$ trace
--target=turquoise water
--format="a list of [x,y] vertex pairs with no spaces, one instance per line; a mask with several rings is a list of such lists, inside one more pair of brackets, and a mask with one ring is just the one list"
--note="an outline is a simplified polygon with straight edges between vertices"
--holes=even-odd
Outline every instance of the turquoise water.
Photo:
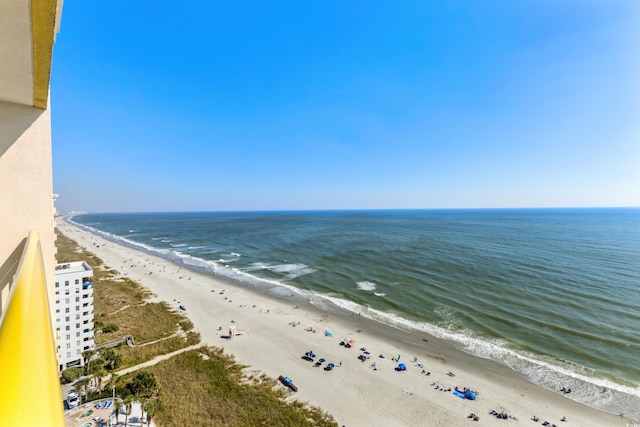
[[196,270],[208,272],[247,285],[255,285],[276,296],[295,292],[323,308],[341,307],[392,325],[423,331],[448,340],[469,353],[497,360],[528,376],[534,382],[555,391],[566,386],[573,388],[571,398],[607,411],[640,418],[640,214],[640,209],[530,209],[526,210],[456,210],[197,213],[90,214],[74,217],[73,221],[107,237],[165,257]]

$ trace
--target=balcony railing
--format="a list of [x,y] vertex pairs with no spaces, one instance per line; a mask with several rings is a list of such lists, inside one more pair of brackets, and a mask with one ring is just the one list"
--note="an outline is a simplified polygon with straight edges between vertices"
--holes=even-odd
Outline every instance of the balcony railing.
[[43,259],[38,232],[32,231],[28,237],[11,287],[9,299],[2,316],[0,329],[0,416],[3,425],[65,426],[63,404],[58,373],[55,343],[50,314]]

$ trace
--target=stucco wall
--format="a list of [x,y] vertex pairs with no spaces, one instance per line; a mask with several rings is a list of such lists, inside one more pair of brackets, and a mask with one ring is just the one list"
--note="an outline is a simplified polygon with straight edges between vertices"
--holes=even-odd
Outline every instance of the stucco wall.
[[[6,261],[27,236],[30,230],[39,230],[49,291],[49,300],[53,301],[54,292],[53,281],[55,264],[54,251],[54,221],[53,217],[51,131],[50,111],[9,103],[0,102],[0,268],[6,268]],[[0,279],[4,272],[0,270]]]

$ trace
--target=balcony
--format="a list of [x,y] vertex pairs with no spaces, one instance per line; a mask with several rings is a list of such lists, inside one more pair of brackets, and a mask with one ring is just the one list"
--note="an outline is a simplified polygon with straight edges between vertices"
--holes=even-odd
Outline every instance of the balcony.
[[38,232],[32,231],[25,240],[24,248],[10,286],[9,298],[4,311],[0,328],[0,411],[3,425],[65,426],[62,398],[58,374],[54,331],[51,320],[42,252]]

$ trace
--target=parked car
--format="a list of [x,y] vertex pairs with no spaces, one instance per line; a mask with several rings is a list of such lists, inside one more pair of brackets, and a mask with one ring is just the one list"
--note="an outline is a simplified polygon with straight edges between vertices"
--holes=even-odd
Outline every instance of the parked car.
[[71,391],[67,396],[66,400],[69,408],[70,409],[77,407],[79,404],[79,398],[77,394],[73,391]]

